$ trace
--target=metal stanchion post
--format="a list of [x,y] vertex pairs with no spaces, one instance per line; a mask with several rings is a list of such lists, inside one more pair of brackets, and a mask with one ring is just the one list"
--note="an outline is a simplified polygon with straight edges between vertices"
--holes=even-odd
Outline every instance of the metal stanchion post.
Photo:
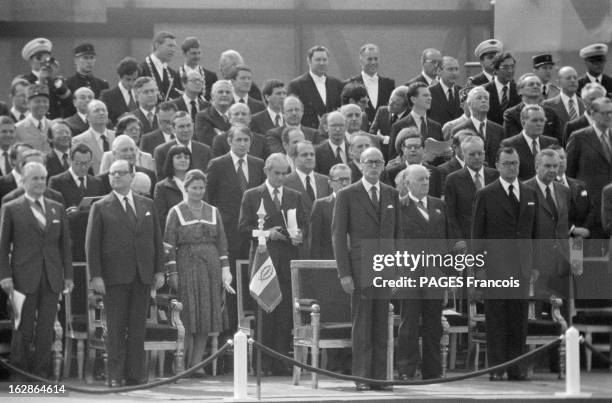
[[247,399],[247,367],[248,359],[247,338],[246,334],[239,330],[234,336],[234,341],[233,345],[234,351],[234,399]]
[[580,391],[580,380],[579,333],[577,329],[571,326],[565,333],[566,353],[566,391],[554,394],[557,396],[570,397],[590,397],[592,393],[585,393]]

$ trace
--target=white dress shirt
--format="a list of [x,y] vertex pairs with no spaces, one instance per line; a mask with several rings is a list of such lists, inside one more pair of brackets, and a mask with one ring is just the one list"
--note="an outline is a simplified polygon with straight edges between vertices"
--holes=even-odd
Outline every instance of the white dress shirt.
[[134,202],[132,190],[128,190],[130,191],[125,195],[123,195],[114,190],[113,191],[113,192],[118,199],[120,203],[124,210],[125,211],[127,212],[125,204],[125,197],[127,197],[129,203],[135,214],[136,214],[135,204]]
[[311,70],[309,73],[312,78],[313,79],[320,96],[322,100],[324,105],[326,104],[326,77],[325,75],[321,76],[320,77],[314,74],[313,74]]
[[274,123],[277,115],[279,118],[279,127],[282,127],[284,122],[281,112],[276,112],[267,107],[266,109],[273,124]]
[[509,197],[509,187],[512,183],[513,187],[513,192],[517,200],[520,201],[520,192],[518,179],[516,179],[511,183],[510,183],[505,180],[500,176],[500,182],[507,196],[508,195]]
[[372,77],[363,71],[361,73],[362,79],[366,88],[369,99],[371,103],[376,110],[377,107],[378,96],[379,90],[379,78],[376,72]]
[[247,155],[246,155],[242,157],[237,156],[234,152],[230,150],[230,155],[232,159],[236,173],[240,166],[238,161],[241,157],[243,161],[244,161],[241,168],[245,177],[247,181],[247,183],[249,179],[247,161]]
[[316,183],[313,172],[307,174],[303,172],[296,168],[296,172],[305,190],[306,188],[307,190],[306,183],[306,177],[309,177],[310,184],[313,190],[315,198],[314,196],[315,201],[318,197],[318,193],[317,190]]
[[[270,196],[273,201],[274,199],[274,190],[275,188],[270,184],[268,180],[266,180],[265,183]],[[281,186],[277,188],[279,192],[278,195],[278,199],[280,204],[282,205],[283,189],[285,187]]]
[[118,87],[122,95],[126,105],[129,107],[130,103],[130,93],[132,94],[132,98],[136,103],[136,98],[133,92],[128,90],[124,87],[122,82],[119,82]]

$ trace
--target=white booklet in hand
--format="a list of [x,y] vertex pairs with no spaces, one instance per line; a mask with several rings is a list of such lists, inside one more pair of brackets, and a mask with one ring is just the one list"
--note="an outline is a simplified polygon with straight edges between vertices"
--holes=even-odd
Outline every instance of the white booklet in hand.
[[14,327],[16,331],[20,324],[23,305],[25,301],[26,295],[14,289],[13,290],[10,299],[13,308],[14,318]]

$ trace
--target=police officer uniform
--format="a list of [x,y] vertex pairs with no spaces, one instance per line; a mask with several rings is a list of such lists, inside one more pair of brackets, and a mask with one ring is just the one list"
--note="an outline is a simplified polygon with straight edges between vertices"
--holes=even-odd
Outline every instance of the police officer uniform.
[[[503,44],[501,41],[494,39],[490,39],[482,42],[476,47],[475,51],[475,55],[479,60],[487,54],[492,53],[501,53],[503,50]],[[482,72],[474,76],[469,77],[466,84],[466,87],[470,87],[482,85],[486,84],[492,80],[493,76],[483,70]]]
[[[536,69],[546,65],[555,65],[551,54],[545,53],[547,54],[539,54],[532,57],[533,68]],[[542,81],[542,91],[543,99],[550,99],[555,97],[559,95],[561,91],[559,87],[549,81],[549,82],[545,84]]]
[[[608,50],[608,46],[602,43],[595,43],[597,44],[592,44],[581,49],[579,53],[580,57],[587,61],[605,63]],[[588,82],[598,82],[605,88],[608,98],[612,97],[612,78],[604,73],[597,77],[593,76],[587,72],[583,76],[579,78],[578,83],[579,86],[577,94],[580,95],[582,89]]]
[[[96,77],[92,75],[87,75],[77,72],[75,74],[67,79],[67,87],[74,93],[79,87],[86,87],[91,89],[94,93],[95,98],[98,99],[102,91],[109,88],[109,85],[107,81]],[[95,50],[93,45],[89,43],[82,43],[75,47],[74,52],[75,59],[77,57],[88,55],[96,56]]]

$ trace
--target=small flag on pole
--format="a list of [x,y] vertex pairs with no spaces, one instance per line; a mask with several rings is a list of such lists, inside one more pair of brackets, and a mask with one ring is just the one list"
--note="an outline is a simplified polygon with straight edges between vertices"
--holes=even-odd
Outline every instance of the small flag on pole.
[[268,313],[272,312],[282,299],[282,295],[279,283],[274,266],[267,250],[259,245],[253,263],[253,268],[249,287],[250,293],[262,309]]

